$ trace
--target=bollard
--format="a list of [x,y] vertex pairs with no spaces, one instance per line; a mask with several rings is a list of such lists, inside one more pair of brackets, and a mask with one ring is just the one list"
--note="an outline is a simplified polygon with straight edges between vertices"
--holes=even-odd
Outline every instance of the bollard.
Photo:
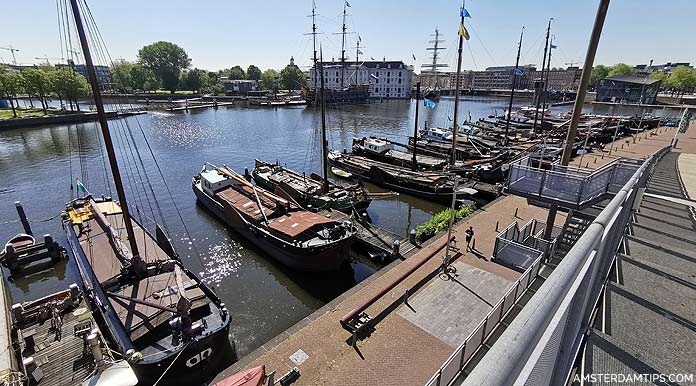
[[514,216],[514,218],[518,218],[518,209],[520,208],[516,208],[514,214],[513,218]]
[[399,256],[400,254],[400,240],[394,240],[392,248],[392,252],[393,256]]
[[20,220],[24,229],[24,232],[29,235],[33,235],[30,225],[26,216],[26,214],[20,202],[16,200],[15,204],[16,210],[20,218]]
[[598,163],[596,162],[597,160],[595,156],[594,160],[594,164]]
[[496,221],[495,231],[498,232],[499,230],[499,221]]
[[414,245],[416,245],[416,231],[415,229],[411,229],[409,233],[409,242]]
[[406,290],[403,296],[403,302],[404,304],[408,304],[409,290],[410,289],[406,289]]

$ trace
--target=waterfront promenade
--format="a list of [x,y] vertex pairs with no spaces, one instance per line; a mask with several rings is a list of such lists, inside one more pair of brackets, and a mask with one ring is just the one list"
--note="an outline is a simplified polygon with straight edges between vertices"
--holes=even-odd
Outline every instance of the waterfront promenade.
[[[490,261],[497,233],[496,223],[500,231],[515,220],[521,225],[534,218],[545,221],[547,213],[546,209],[528,205],[526,200],[516,196],[504,196],[488,205],[457,225],[454,231],[460,251],[452,265],[456,268],[455,276],[437,275],[445,252],[443,249],[410,276],[365,310],[376,322],[373,331],[351,348],[351,334],[338,323],[341,317],[363,303],[388,284],[428,256],[443,240],[436,240],[415,251],[404,261],[396,262],[317,311],[247,356],[220,374],[218,380],[250,366],[266,365],[267,371],[276,371],[277,377],[297,365],[301,375],[296,385],[352,385],[373,384],[377,378],[382,385],[424,385],[449,356],[476,327],[519,277],[520,273]],[[639,135],[635,143],[625,144],[626,138],[617,141],[612,156],[586,155],[581,162],[590,168],[599,167],[617,156],[641,158],[670,143],[675,132],[675,128],[659,128]],[[475,233],[475,252],[465,252],[465,231],[471,225]],[[415,287],[405,305],[403,301],[406,290]],[[556,224],[562,224],[564,214],[558,213]]]

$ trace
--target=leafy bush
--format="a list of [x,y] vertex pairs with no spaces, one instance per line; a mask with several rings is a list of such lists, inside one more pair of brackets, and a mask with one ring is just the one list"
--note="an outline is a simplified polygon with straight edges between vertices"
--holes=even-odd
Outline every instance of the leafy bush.
[[[416,242],[421,243],[429,239],[439,233],[447,229],[451,215],[451,211],[449,208],[435,214],[428,222],[421,225],[416,228]],[[474,204],[466,204],[460,206],[455,212],[455,222],[460,220],[472,214],[475,209]]]

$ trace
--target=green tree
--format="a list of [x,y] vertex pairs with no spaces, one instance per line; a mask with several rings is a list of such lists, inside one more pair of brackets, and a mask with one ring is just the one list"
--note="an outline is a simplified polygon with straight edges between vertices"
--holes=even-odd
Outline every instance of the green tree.
[[250,65],[247,70],[246,75],[246,79],[253,80],[260,80],[261,78],[262,73],[260,69],[256,66],[254,65]]
[[[17,118],[16,108],[18,108],[19,104],[16,100],[17,96],[22,90],[23,83],[21,76],[18,72],[10,70],[3,66],[0,66],[0,97],[5,96],[9,100],[13,113],[13,117]],[[17,102],[17,106],[15,106],[15,102]]]
[[188,72],[186,79],[187,88],[198,93],[203,89],[209,85],[209,79],[207,71],[195,68]]
[[609,73],[611,69],[610,67],[603,65],[597,65],[592,68],[592,70],[590,78],[590,85],[596,85],[597,82],[602,79],[608,76]]
[[696,88],[696,70],[689,67],[684,66],[680,66],[673,70],[666,82],[668,86],[673,88],[683,93],[684,92]]
[[141,64],[151,71],[158,77],[161,82],[162,86],[172,93],[176,92],[179,82],[179,78],[181,71],[186,69],[190,66],[191,60],[185,50],[173,43],[162,41],[145,46],[139,50],[138,58]]
[[619,63],[612,67],[613,68],[609,71],[608,76],[629,75],[633,75],[635,72],[634,68],[628,65],[623,63]]
[[229,79],[236,80],[241,80],[245,79],[245,73],[243,69],[239,66],[238,65],[226,70],[226,75]]
[[263,86],[263,89],[268,90],[273,90],[275,86],[275,78],[279,76],[278,72],[276,70],[272,69],[267,69],[262,73],[261,78],[261,82]]
[[46,96],[50,90],[50,80],[47,72],[39,67],[34,67],[22,70],[21,74],[24,81],[25,90],[28,94],[36,96],[40,101],[45,115],[47,112]]
[[130,71],[131,87],[135,90],[151,91],[159,88],[159,80],[155,75],[150,69],[146,68],[140,63],[135,63],[131,66]]
[[669,74],[664,72],[658,72],[660,71],[656,72],[652,72],[654,73],[650,74],[650,78],[660,80],[662,81],[663,86],[665,86],[665,83],[668,78],[669,78]]
[[281,88],[289,90],[297,90],[306,87],[306,74],[297,67],[291,66],[287,66],[280,72],[281,84]]
[[133,86],[131,78],[131,70],[134,64],[124,60],[115,62],[110,69],[111,80],[115,83],[115,87],[117,91],[122,93],[126,93],[132,90]]

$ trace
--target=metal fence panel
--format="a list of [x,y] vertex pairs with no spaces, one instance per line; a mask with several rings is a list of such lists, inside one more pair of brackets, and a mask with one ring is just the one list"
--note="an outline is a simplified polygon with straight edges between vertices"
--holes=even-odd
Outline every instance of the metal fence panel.
[[546,178],[546,181],[542,189],[542,195],[549,198],[575,203],[578,202],[584,181],[586,181],[583,178],[559,174],[553,174],[549,173]]
[[484,336],[488,336],[501,320],[502,316],[503,305],[502,302],[499,302],[490,314],[488,321],[485,326],[486,326]]
[[457,375],[459,373],[460,369],[459,363],[460,359],[458,355],[455,355],[449,358],[449,362],[445,363],[442,368],[440,385],[444,386],[449,384]]

